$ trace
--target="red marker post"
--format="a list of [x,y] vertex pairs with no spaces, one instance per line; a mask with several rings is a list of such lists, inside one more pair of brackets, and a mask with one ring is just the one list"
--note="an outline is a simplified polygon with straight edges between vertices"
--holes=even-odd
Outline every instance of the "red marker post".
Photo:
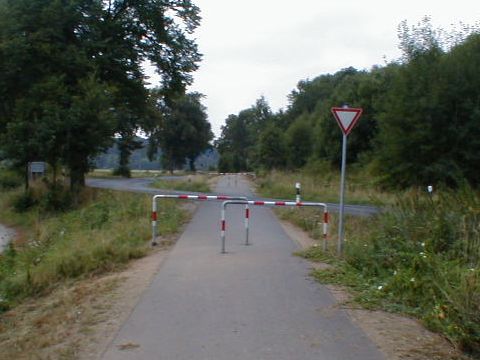
[[358,121],[363,111],[361,108],[349,108],[347,105],[342,107],[333,107],[331,110],[334,117],[343,133],[342,152],[341,177],[340,192],[339,230],[339,235],[337,249],[338,254],[341,254],[343,250],[344,236],[344,204],[345,182],[346,165],[347,145],[347,137]]

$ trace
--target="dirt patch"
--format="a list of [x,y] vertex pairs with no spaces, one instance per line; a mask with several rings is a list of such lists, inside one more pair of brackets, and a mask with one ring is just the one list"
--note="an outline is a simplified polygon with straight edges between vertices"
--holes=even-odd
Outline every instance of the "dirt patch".
[[[346,289],[340,286],[332,285],[326,285],[333,296],[347,313],[355,324],[360,327],[382,352],[388,360],[403,360],[407,359],[424,360],[458,360],[467,358],[448,341],[440,335],[429,331],[423,327],[418,320],[392,313],[355,308],[350,301],[352,297]],[[292,224],[285,221],[281,221],[282,226],[288,235],[298,243],[304,249],[314,246],[319,246],[318,242],[309,237],[307,233]],[[313,270],[332,268],[330,264],[311,262]]]
[[133,262],[120,272],[83,280],[65,286],[42,298],[31,300],[0,316],[0,345],[3,359],[99,359],[103,351],[112,340],[121,325],[126,319],[168,254],[168,249],[157,249],[146,257]]

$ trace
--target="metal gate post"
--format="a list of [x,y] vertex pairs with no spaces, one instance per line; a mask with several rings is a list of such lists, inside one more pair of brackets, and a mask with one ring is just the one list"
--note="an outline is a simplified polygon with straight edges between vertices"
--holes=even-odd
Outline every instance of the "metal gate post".
[[165,198],[202,201],[215,200],[219,201],[220,200],[224,201],[227,200],[247,200],[247,197],[235,197],[223,195],[205,195],[183,194],[157,194],[152,197],[152,211],[151,215],[152,225],[152,238],[151,245],[156,247],[157,243],[156,241],[157,233],[158,209],[157,204],[157,200]]

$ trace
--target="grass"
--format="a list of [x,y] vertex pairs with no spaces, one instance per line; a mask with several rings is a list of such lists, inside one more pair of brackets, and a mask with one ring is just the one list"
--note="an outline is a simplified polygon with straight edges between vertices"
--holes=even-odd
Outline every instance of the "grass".
[[[340,176],[338,172],[335,172],[325,166],[323,170],[316,173],[305,171],[294,173],[275,171],[262,175],[257,178],[257,192],[263,196],[271,198],[294,199],[296,194],[295,183],[300,181],[301,189],[302,199],[308,201],[335,202],[339,202]],[[378,187],[374,185],[369,177],[362,172],[348,169],[347,173],[346,188],[346,203],[351,204],[359,204],[382,205],[389,204],[394,201],[394,195],[390,193],[383,191]]]
[[[118,175],[114,175],[113,173],[114,169],[96,169],[88,173],[88,177],[99,178],[119,178],[122,176]],[[161,170],[131,170],[131,177],[133,178],[137,178],[152,177],[157,176],[163,173]]]
[[[466,187],[457,191],[443,190],[430,197],[423,192],[411,191],[399,197],[389,212],[370,218],[347,218],[345,252],[342,257],[337,257],[334,252],[336,237],[336,219],[332,221],[330,249],[325,253],[318,247],[304,251],[300,255],[312,260],[331,263],[334,267],[313,272],[313,276],[322,283],[342,284],[351,289],[355,295],[355,301],[365,307],[405,313],[417,317],[430,329],[443,334],[459,348],[475,356],[480,356],[480,196],[479,192]],[[306,213],[302,217],[292,212],[282,214],[307,230],[312,229]]]
[[209,178],[207,175],[188,175],[186,180],[166,180],[161,178],[157,178],[152,184],[153,187],[161,189],[170,190],[189,191],[193,192],[206,193],[212,192],[210,186],[208,182]]
[[[14,191],[0,194],[0,218],[10,226],[19,227],[23,235],[21,240],[8,248],[0,258],[0,310],[6,310],[29,298],[47,294],[60,285],[72,279],[82,278],[122,268],[129,260],[141,257],[149,252],[151,198],[146,195],[87,189],[83,197],[82,206],[75,209],[62,212],[50,212],[42,208],[42,201],[24,213],[16,213],[11,205],[16,197],[20,196],[21,191]],[[186,220],[186,214],[174,206],[172,202],[165,201],[162,207],[164,212],[159,230],[159,235],[166,235],[176,232],[181,224]]]

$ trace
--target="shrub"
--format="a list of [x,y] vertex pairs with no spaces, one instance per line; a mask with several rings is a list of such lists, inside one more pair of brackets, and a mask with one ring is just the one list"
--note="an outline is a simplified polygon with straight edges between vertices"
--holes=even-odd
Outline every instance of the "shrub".
[[38,203],[37,199],[36,199],[33,191],[32,190],[28,190],[17,195],[13,198],[12,204],[16,212],[23,212],[27,211]]
[[9,170],[0,169],[0,189],[8,190],[16,188],[22,185],[22,179],[18,174],[13,171]]
[[72,208],[73,202],[73,198],[71,192],[67,189],[61,184],[57,183],[53,183],[51,184],[47,184],[47,188],[46,192],[42,193],[40,196],[39,202],[42,209],[48,211],[65,211]]

